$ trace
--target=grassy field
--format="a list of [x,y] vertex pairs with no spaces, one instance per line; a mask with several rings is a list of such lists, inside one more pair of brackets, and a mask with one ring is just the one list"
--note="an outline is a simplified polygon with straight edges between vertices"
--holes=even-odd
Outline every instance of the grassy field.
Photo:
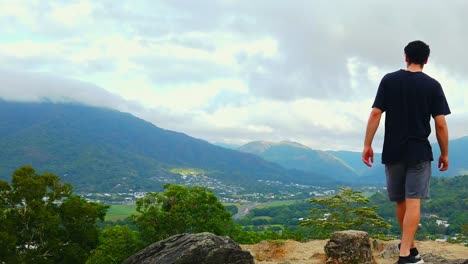
[[268,216],[255,216],[257,217],[253,217],[252,220],[264,220],[268,221],[272,220],[272,217]]
[[136,213],[136,206],[134,205],[112,205],[109,209],[106,215],[105,220],[107,221],[111,221],[122,220],[130,216],[131,215]]
[[300,202],[304,200],[282,200],[280,201],[274,201],[266,203],[262,203],[262,204],[256,207],[257,208],[263,208],[279,206],[285,206],[293,204],[297,202]]

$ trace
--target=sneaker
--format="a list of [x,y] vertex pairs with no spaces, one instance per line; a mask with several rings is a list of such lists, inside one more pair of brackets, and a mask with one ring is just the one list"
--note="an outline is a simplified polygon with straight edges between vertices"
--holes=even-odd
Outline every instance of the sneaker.
[[[424,262],[421,257],[416,247],[415,248],[411,248],[410,251],[410,256],[413,256],[416,260],[421,261],[423,262],[417,262],[420,263],[424,263]],[[400,250],[401,244],[400,242],[398,245],[398,250]]]
[[400,256],[398,262],[395,264],[402,264],[413,263],[420,264],[425,262],[421,259],[417,260],[414,256],[410,255],[406,257],[404,257]]

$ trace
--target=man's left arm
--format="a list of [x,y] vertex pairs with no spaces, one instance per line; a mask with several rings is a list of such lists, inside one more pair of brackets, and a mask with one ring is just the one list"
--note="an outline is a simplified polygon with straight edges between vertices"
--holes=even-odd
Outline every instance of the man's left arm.
[[372,147],[372,143],[376,132],[379,126],[381,117],[382,115],[382,110],[376,107],[374,107],[371,112],[368,121],[367,125],[365,138],[364,143],[364,149],[362,153],[362,160],[367,166],[372,167],[372,163],[374,162],[374,155]]

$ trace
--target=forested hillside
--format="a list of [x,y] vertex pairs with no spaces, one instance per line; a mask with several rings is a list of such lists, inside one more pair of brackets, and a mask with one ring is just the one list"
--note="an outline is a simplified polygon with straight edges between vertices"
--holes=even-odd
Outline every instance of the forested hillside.
[[[334,182],[311,172],[303,172],[295,170],[287,170],[274,163],[268,162],[254,155],[226,149],[178,132],[166,130],[126,113],[105,109],[73,104],[35,103],[23,103],[0,101],[0,177],[4,179],[20,166],[27,164],[32,165],[39,171],[54,171],[64,180],[73,184],[76,190],[96,191],[149,190],[160,190],[163,182],[171,182],[185,170],[197,172],[196,176],[208,177],[225,184],[251,189],[260,180],[278,181],[284,183],[318,184],[323,186]],[[260,189],[272,190],[272,186],[262,185]],[[281,184],[273,188],[282,188]]]

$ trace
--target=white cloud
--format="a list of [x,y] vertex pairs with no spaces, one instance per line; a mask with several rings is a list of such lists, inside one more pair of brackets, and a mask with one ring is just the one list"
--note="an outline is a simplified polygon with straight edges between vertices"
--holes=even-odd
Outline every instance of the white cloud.
[[87,2],[83,1],[84,2],[79,2],[67,4],[62,4],[52,3],[53,7],[51,11],[50,16],[53,22],[60,24],[66,27],[72,28],[78,26],[91,15],[93,11],[93,6],[91,2]]
[[[468,39],[467,19],[463,12],[468,6],[466,1],[430,2],[421,0],[384,2],[363,0],[358,3],[338,0],[328,1],[305,1],[295,0],[287,2],[262,0],[251,2],[223,1],[153,1],[137,0],[130,3],[110,1],[59,1],[51,3],[40,1],[0,1],[0,27],[6,33],[0,42],[0,68],[7,69],[2,76],[11,85],[0,90],[0,97],[21,100],[37,100],[46,96],[59,100],[75,100],[129,111],[162,127],[179,131],[211,141],[239,143],[257,139],[270,140],[293,140],[324,149],[360,149],[368,114],[379,82],[384,73],[404,67],[403,48],[409,41],[420,38],[431,44],[432,54],[425,71],[440,81],[447,95],[453,114],[447,118],[454,138],[468,134],[464,124],[468,117],[468,80],[464,74],[468,69],[468,61],[460,59]],[[381,143],[383,128],[376,137],[376,145]],[[79,85],[69,78],[81,80]],[[35,82],[44,84],[40,90]],[[417,16],[414,9],[425,15]]]

